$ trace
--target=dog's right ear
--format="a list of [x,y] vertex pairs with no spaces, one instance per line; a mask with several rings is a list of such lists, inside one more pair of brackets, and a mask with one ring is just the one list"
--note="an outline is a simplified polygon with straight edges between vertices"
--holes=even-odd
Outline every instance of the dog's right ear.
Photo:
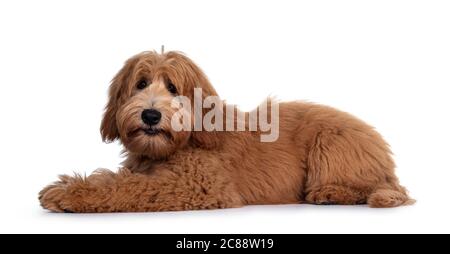
[[138,61],[138,56],[129,59],[122,68],[116,75],[112,80],[109,89],[109,93],[108,100],[103,117],[101,124],[100,130],[102,138],[104,142],[112,142],[119,138],[119,131],[117,125],[116,115],[117,111],[122,103],[124,102],[127,95],[127,87],[131,77],[133,71],[135,66]]

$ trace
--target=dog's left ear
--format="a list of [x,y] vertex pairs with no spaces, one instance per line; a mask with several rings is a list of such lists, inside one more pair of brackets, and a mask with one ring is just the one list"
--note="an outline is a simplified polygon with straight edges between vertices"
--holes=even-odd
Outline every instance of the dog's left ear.
[[119,131],[117,125],[116,114],[119,107],[124,101],[127,93],[127,88],[131,74],[138,60],[138,56],[134,56],[128,60],[120,71],[116,75],[113,79],[110,86],[109,91],[109,98],[105,110],[101,124],[100,130],[102,138],[104,142],[112,142],[119,138]]
[[[190,59],[181,53],[177,52],[171,52],[167,53],[167,58],[173,59],[172,64],[178,71],[182,79],[182,81],[188,89],[186,95],[194,102],[194,88],[201,88],[202,98],[202,105],[206,97],[213,96],[218,96],[218,95],[214,88],[210,83],[207,77],[201,69]],[[212,149],[218,147],[221,143],[219,136],[217,131],[206,131],[202,125],[202,131],[192,131],[190,143],[195,146],[207,149]],[[202,112],[201,119],[212,109],[202,108]],[[195,120],[196,116],[194,116],[194,122]]]
[[[219,111],[219,117],[224,115],[223,104],[215,105],[211,108],[202,108],[201,115],[196,116],[194,113],[194,122],[197,118],[201,118],[200,124],[202,124],[201,131],[192,131],[191,136],[191,141],[195,146],[207,149],[212,149],[216,148],[220,146],[221,142],[218,131],[216,130],[209,131],[205,130],[204,124],[203,122],[206,114],[215,111]],[[201,100],[203,104],[208,96],[218,96],[213,87],[209,83],[205,76],[204,83],[200,83],[199,86],[202,90],[202,96]],[[224,128],[224,121],[222,121],[223,125]]]

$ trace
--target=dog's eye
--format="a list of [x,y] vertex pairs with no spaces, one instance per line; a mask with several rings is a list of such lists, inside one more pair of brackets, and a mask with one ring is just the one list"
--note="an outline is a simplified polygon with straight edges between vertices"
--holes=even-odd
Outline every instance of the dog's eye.
[[177,89],[175,85],[173,83],[169,82],[167,86],[168,91],[173,94],[177,94]]
[[141,90],[147,87],[148,85],[147,81],[146,80],[142,80],[137,83],[137,88]]

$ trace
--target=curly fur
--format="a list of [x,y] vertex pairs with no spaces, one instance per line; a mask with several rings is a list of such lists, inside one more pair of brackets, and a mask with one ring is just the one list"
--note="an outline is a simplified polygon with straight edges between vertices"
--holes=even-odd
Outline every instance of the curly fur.
[[[158,53],[154,52],[144,52],[129,59],[113,80],[109,90],[109,99],[101,125],[101,134],[104,141],[110,142],[119,139],[125,147],[126,158],[121,169],[116,173],[106,170],[98,170],[88,177],[62,175],[58,181],[40,191],[39,200],[44,208],[57,212],[121,212],[170,211],[237,207],[256,204],[279,204],[298,203],[351,205],[368,203],[372,207],[393,207],[412,203],[405,188],[401,186],[393,171],[395,167],[388,145],[373,128],[351,115],[326,106],[301,102],[279,103],[280,124],[278,141],[269,143],[260,142],[260,131],[237,131],[227,132],[190,131],[176,132],[172,130],[169,123],[174,111],[170,106],[171,95],[166,88],[169,81],[176,85],[179,94],[192,100],[194,88],[202,88],[204,96],[218,95],[201,70],[187,57],[177,52]],[[142,110],[150,107],[158,108],[163,115],[160,125],[161,135],[149,136],[140,130],[143,124],[140,118]],[[152,85],[140,91],[136,91],[136,83],[143,78],[152,81]]]

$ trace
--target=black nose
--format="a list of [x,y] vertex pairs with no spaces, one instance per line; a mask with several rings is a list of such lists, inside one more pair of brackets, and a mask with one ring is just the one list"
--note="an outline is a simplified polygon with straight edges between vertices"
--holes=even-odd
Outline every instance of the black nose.
[[141,117],[142,119],[145,124],[150,125],[154,125],[158,123],[160,121],[161,117],[161,113],[158,111],[154,109],[146,109],[142,111]]

